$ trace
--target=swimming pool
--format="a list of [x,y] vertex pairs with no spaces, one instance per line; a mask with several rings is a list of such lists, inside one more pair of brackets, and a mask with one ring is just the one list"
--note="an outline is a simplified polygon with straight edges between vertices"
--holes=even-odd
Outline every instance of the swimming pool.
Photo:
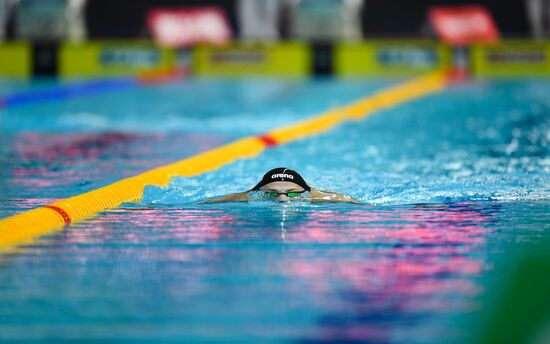
[[[336,342],[439,343],[443,337],[451,341],[468,341],[468,320],[498,288],[496,281],[509,269],[510,256],[528,251],[531,243],[550,239],[550,189],[550,102],[547,98],[550,82],[545,80],[470,82],[377,113],[363,121],[346,123],[329,132],[268,150],[254,159],[241,160],[213,172],[190,178],[174,178],[168,187],[147,186],[140,204],[125,204],[59,231],[0,258],[0,340],[9,341],[68,341],[75,339],[166,342],[199,341],[277,342]],[[0,182],[1,217],[77,194],[246,136],[257,134],[304,119],[400,82],[396,80],[349,80],[317,79],[304,81],[195,79],[173,84],[99,93],[60,101],[40,102],[5,109],[0,112],[2,139]],[[313,187],[341,192],[365,201],[366,205],[273,204],[269,203],[198,205],[196,200],[250,188],[266,170],[278,166],[294,167]],[[51,82],[14,86],[4,81],[2,92],[51,87]]]

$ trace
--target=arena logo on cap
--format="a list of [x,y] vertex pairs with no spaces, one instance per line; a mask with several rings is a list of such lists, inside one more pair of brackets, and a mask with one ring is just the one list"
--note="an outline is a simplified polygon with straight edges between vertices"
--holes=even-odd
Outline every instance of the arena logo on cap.
[[280,174],[273,174],[271,177],[271,179],[283,178],[294,179],[294,176],[287,174],[282,173]]

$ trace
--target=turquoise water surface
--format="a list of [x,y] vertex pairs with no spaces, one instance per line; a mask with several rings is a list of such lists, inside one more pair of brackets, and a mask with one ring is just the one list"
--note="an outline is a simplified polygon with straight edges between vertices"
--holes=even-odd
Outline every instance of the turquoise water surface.
[[[489,303],[517,255],[529,252],[532,244],[550,240],[550,80],[526,81],[468,82],[376,114],[362,121],[346,123],[324,134],[270,149],[253,159],[238,161],[213,172],[191,178],[175,177],[167,187],[147,186],[141,204],[124,204],[49,235],[0,258],[0,342],[61,342],[80,339],[128,342],[183,342],[216,341],[277,343],[288,342],[435,343],[468,341],[472,336],[471,319]],[[61,100],[35,102],[1,110],[0,213],[2,217],[83,192],[249,135],[255,135],[298,121],[388,87],[400,81],[349,81],[322,79],[304,81],[199,79],[159,86],[119,90]],[[196,204],[202,199],[251,188],[267,170],[282,165],[299,171],[312,187],[345,193],[363,201],[365,205],[255,202],[248,204]],[[26,88],[3,82],[0,91],[6,95]],[[27,90],[51,86],[27,84]]]

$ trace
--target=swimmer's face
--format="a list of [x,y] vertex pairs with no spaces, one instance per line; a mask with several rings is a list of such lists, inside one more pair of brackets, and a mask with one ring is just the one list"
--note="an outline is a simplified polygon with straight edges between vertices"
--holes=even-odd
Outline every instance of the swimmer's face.
[[269,192],[273,192],[278,194],[275,199],[280,202],[287,202],[291,200],[291,198],[285,194],[293,192],[300,193],[305,192],[305,189],[295,183],[283,181],[277,181],[275,182],[269,183],[261,187],[260,191],[268,193]]

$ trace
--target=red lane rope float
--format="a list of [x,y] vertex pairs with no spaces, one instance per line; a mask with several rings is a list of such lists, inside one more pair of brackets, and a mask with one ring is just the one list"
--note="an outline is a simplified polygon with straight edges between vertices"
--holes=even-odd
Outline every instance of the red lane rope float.
[[56,206],[51,205],[47,205],[43,208],[46,208],[51,209],[60,215],[63,219],[65,223],[65,225],[70,225],[71,223],[71,219],[69,215],[61,208]]
[[265,143],[267,147],[271,147],[279,145],[278,144],[278,142],[272,137],[268,134],[263,134],[265,135],[258,136],[258,140],[259,139],[264,143]]
[[188,71],[184,68],[168,68],[170,69],[158,70],[144,72],[138,75],[137,78],[138,83],[142,85],[153,85],[183,79],[188,75]]

